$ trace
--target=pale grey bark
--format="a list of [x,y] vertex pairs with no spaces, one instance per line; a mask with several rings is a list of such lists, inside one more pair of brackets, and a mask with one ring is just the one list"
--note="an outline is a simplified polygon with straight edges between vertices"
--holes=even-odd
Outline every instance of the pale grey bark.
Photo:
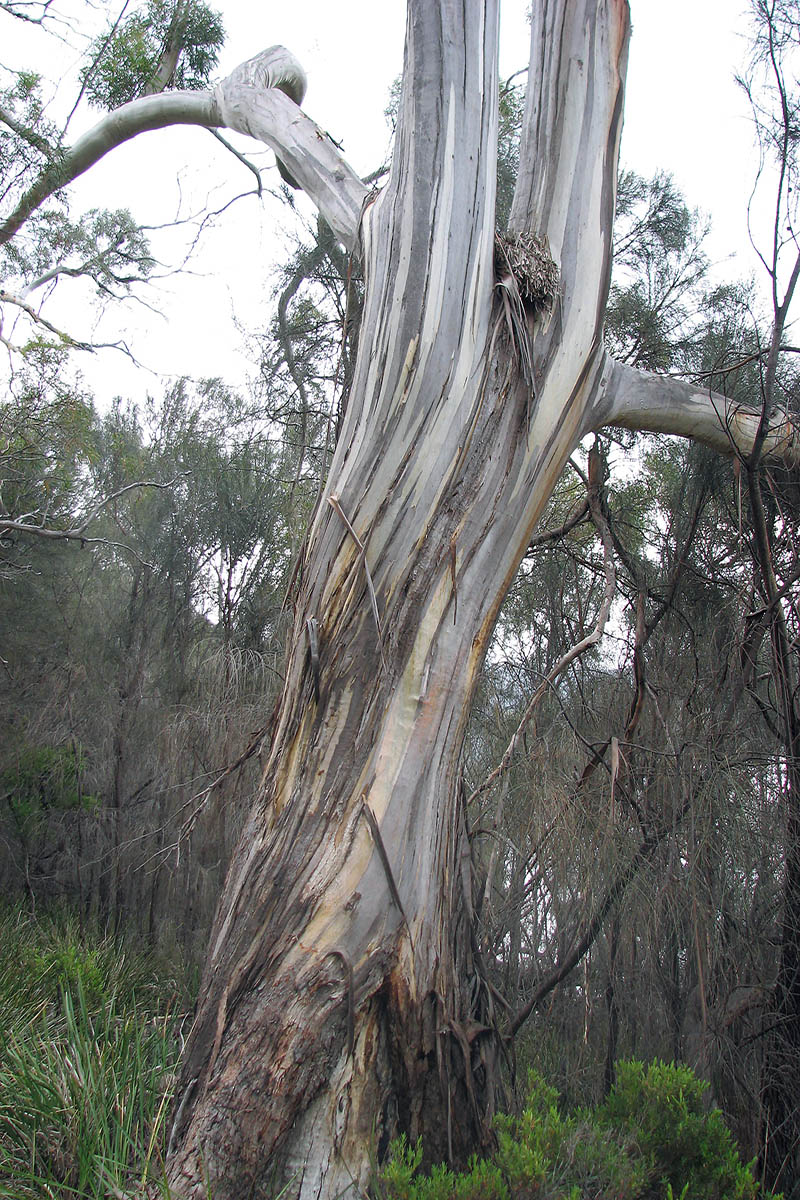
[[[610,362],[602,397],[592,417],[592,428],[614,425],[636,430],[672,434],[697,440],[724,454],[746,457],[751,453],[761,426],[762,410],[745,406],[709,389],[676,378],[659,376],[615,362]],[[765,458],[793,468],[800,466],[800,434],[794,421],[785,411],[776,410],[768,421],[761,451]]]
[[[374,1142],[400,1130],[392,1097],[403,1093],[409,1107],[403,1125],[412,1137],[423,1131],[433,1157],[445,1155],[454,1132],[451,1111],[476,1137],[492,1097],[475,1098],[471,1061],[474,1031],[491,1034],[491,1012],[465,995],[481,995],[478,963],[455,931],[468,926],[469,896],[458,795],[459,756],[470,702],[500,604],[565,461],[583,435],[602,421],[645,421],[632,378],[608,358],[602,342],[629,22],[623,0],[556,0],[535,8],[525,140],[510,227],[544,240],[560,269],[560,293],[549,318],[528,313],[535,387],[532,395],[519,374],[515,344],[494,290],[494,158],[497,125],[496,2],[468,0],[460,7],[411,0],[397,144],[389,182],[360,222],[367,286],[358,359],[347,413],[328,481],[308,533],[286,677],[264,787],[232,866],[214,933],[183,1085],[192,1088],[169,1172],[177,1193],[199,1198],[205,1169],[222,1197],[240,1193],[278,1162],[304,1198],[329,1197],[367,1187]],[[662,400],[681,432],[714,434],[705,405],[687,405],[686,389],[668,386]],[[318,678],[311,679],[306,629],[315,622]],[[453,1076],[456,1049],[468,1081]]]
[[[582,58],[582,96],[565,117],[569,92],[558,92],[548,113],[551,162],[540,162],[538,178],[558,170],[558,210],[532,193],[532,173],[524,174],[515,210],[517,227],[547,237],[562,266],[563,292],[547,325],[530,318],[537,386],[533,397],[519,375],[512,338],[494,288],[494,193],[498,87],[496,0],[469,0],[459,7],[411,0],[397,141],[389,182],[362,219],[366,292],[358,361],[342,432],[324,494],[309,530],[287,670],[263,792],[233,862],[217,922],[183,1083],[196,1089],[185,1109],[169,1174],[177,1194],[200,1196],[202,1168],[212,1173],[218,1194],[238,1195],[273,1162],[298,1175],[302,1197],[330,1196],[369,1179],[371,1139],[399,1131],[392,1095],[407,1095],[403,1125],[438,1156],[491,1113],[491,1077],[478,1102],[470,1058],[483,1047],[491,1062],[491,1024],[466,931],[469,896],[458,793],[459,759],[469,705],[499,606],[564,462],[581,434],[602,382],[602,311],[606,294],[628,15],[620,4],[564,5],[555,46],[534,38],[532,76],[542,96]],[[315,698],[305,629],[316,621],[319,650],[319,703]],[[369,598],[374,588],[382,634]]]
[[46,199],[78,178],[114,148],[144,132],[179,124],[192,124],[212,128],[224,127],[259,138],[277,153],[326,218],[339,239],[350,248],[354,244],[366,188],[345,162],[329,137],[297,107],[305,92],[305,73],[292,55],[283,47],[274,46],[240,66],[212,92],[169,91],[137,99],[109,113],[70,148],[59,151],[10,216],[0,223],[0,244],[7,242]]

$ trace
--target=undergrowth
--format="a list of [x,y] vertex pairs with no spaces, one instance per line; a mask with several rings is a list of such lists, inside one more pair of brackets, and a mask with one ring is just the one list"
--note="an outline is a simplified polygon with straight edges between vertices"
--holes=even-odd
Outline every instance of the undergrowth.
[[497,1151],[488,1159],[473,1158],[465,1172],[456,1173],[444,1166],[435,1167],[429,1175],[421,1175],[422,1145],[410,1145],[404,1137],[392,1145],[389,1161],[378,1176],[376,1191],[380,1200],[764,1200],[780,1200],[762,1188],[753,1176],[753,1164],[743,1164],[719,1110],[707,1107],[704,1101],[705,1084],[687,1067],[661,1063],[620,1062],[615,1087],[599,1107],[562,1113],[557,1092],[533,1073],[527,1105],[521,1115],[496,1118]]
[[146,954],[130,951],[120,937],[84,934],[74,919],[60,915],[35,920],[18,909],[0,909],[0,1195],[6,1200],[31,1200],[46,1197],[94,1200],[128,1192],[148,1179],[162,1176],[169,1102],[175,1079],[180,1025],[188,1002],[182,983]]
[[[35,920],[18,909],[0,909],[0,1196],[5,1200],[98,1200],[144,1193],[152,1182],[167,1196],[163,1170],[168,1134],[168,1110],[175,1081],[181,1025],[190,1002],[181,981],[148,955],[132,952],[120,938],[83,933],[74,919],[62,916]],[[463,1173],[442,1166],[421,1174],[422,1146],[399,1139],[374,1183],[376,1200],[770,1200],[754,1178],[752,1165],[743,1165],[719,1111],[705,1104],[705,1085],[685,1066],[620,1062],[616,1086],[600,1106],[564,1112],[555,1090],[533,1074],[527,1105],[519,1115],[496,1118],[496,1151],[486,1159],[474,1158]]]

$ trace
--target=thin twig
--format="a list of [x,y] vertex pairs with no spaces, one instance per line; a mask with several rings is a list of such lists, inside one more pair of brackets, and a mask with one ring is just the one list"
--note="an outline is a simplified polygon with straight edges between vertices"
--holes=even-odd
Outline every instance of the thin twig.
[[329,497],[329,503],[341,518],[356,544],[359,550],[365,573],[367,587],[377,631],[381,661],[384,669],[389,671],[384,652],[384,641],[376,594],[366,557],[366,546],[358,536],[343,510],[338,496],[334,494]]
[[569,649],[558,661],[542,681],[529,702],[500,762],[481,784],[476,787],[467,802],[469,806],[508,770],[525,730],[547,691],[570,664],[601,641],[610,612],[616,588],[616,574],[614,565],[611,533],[600,502],[600,488],[590,477],[589,484],[588,501],[593,519],[603,542],[605,583],[603,597],[594,628],[588,635]]
[[226,139],[218,130],[211,128],[209,132],[236,158],[247,168],[254,174],[257,180],[257,194],[259,198],[263,195],[263,186],[260,172],[256,166],[251,162]]

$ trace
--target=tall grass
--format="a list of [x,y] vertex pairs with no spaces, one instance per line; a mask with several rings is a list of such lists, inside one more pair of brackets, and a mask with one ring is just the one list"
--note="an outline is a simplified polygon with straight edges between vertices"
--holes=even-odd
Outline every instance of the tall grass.
[[182,987],[150,957],[129,951],[118,937],[86,937],[71,919],[58,918],[36,921],[17,910],[0,911],[0,1197],[14,1200],[121,1197],[161,1174],[168,1130],[167,1116],[177,1061],[179,1033],[186,1001]]

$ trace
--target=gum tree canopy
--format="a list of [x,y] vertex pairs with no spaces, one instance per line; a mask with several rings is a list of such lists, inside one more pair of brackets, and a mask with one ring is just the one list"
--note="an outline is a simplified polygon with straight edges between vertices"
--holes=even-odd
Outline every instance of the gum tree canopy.
[[785,414],[736,411],[722,398],[676,380],[652,377],[612,361],[603,344],[629,21],[628,0],[536,0],[533,9],[529,86],[509,239],[496,250],[494,210],[498,103],[498,0],[409,0],[402,94],[392,168],[381,192],[369,192],[325,135],[301,110],[303,72],[286,51],[274,47],[239,68],[213,92],[149,95],[112,113],[52,166],[1,229],[9,238],[38,204],[117,143],[146,129],[182,122],[228,127],[266,142],[364,267],[366,294],[355,377],[330,475],[310,525],[297,575],[285,687],[274,717],[269,765],[230,870],[211,938],[198,1012],[185,1055],[167,1171],[175,1196],[223,1200],[275,1192],[288,1178],[302,1197],[336,1197],[366,1184],[374,1155],[402,1128],[439,1158],[477,1142],[492,1105],[499,1045],[491,998],[472,931],[468,848],[459,789],[460,754],[470,703],[498,610],[566,458],[587,433],[610,424],[693,436],[725,452],[770,454],[796,466],[800,448]]

